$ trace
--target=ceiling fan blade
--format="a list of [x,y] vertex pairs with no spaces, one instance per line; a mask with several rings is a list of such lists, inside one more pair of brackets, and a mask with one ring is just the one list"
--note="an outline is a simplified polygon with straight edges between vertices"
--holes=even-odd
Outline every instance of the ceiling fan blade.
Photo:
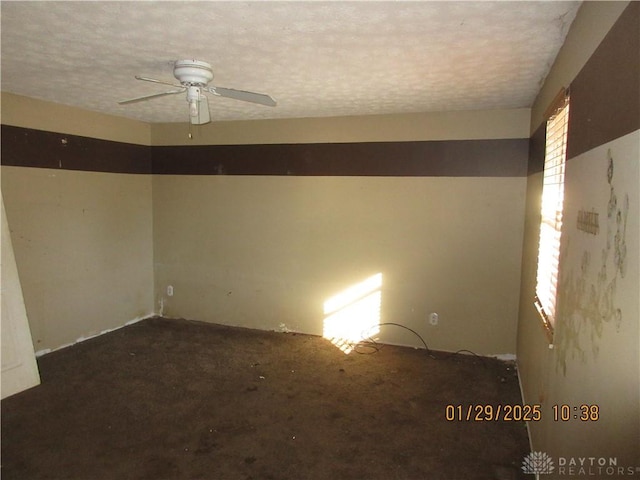
[[147,77],[137,75],[134,77],[138,80],[167,85],[180,88],[183,85],[171,83]]
[[202,94],[198,102],[198,114],[195,116],[190,116],[190,120],[191,124],[198,125],[206,124],[210,122],[210,113],[208,104],[207,97]]
[[182,93],[187,89],[183,88],[179,90],[172,90],[160,93],[153,94],[120,101],[117,103],[123,105],[147,100],[164,96]]
[[206,90],[218,96],[225,97],[248,102],[255,103],[267,106],[276,106],[277,104],[275,100],[269,95],[245,91],[218,87],[210,87]]

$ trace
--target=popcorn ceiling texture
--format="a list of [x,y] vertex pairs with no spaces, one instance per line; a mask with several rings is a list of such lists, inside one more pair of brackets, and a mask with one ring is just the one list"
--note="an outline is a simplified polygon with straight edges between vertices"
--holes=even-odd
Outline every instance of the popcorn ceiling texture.
[[173,82],[172,61],[185,58],[207,61],[214,67],[213,85],[271,94],[278,102],[278,107],[270,108],[209,95],[212,120],[240,120],[530,107],[554,60],[581,2],[266,2],[1,2],[2,91],[150,122],[188,122],[188,108],[183,94],[122,106],[117,101],[171,89],[165,86],[134,80],[136,74]]

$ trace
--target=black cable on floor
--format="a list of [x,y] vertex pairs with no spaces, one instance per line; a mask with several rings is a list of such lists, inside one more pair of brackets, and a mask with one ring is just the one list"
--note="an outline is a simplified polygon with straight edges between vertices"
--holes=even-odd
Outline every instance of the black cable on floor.
[[[354,352],[362,354],[370,354],[377,353],[382,347],[377,343],[370,337],[367,339],[357,343],[354,348]],[[392,322],[384,322],[375,326],[383,326],[387,325],[396,326],[407,330],[411,332],[418,337],[424,346],[428,355],[432,358],[436,358],[432,354],[427,344],[423,338],[414,330],[401,324],[396,323]],[[368,348],[373,350],[367,353],[358,350],[362,348]]]
[[[384,345],[377,343],[371,336],[366,339],[354,344],[353,351],[359,354],[363,354],[368,355],[376,353],[382,349]],[[383,322],[371,328],[388,325],[395,326],[408,330],[418,337],[424,346],[428,355],[434,359],[438,358],[432,354],[425,340],[414,330],[404,325],[392,322]],[[471,350],[461,349],[451,353],[442,357],[442,359],[447,359],[452,358],[462,353],[467,353],[472,355],[482,361],[483,358]],[[369,349],[369,351],[363,351],[363,349]]]

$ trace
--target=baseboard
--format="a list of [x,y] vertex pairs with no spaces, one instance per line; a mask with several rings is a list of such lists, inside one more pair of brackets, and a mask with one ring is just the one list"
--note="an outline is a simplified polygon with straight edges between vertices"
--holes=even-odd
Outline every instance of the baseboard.
[[89,339],[97,337],[107,333],[109,333],[149,318],[152,318],[157,316],[154,312],[145,316],[135,318],[119,326],[104,330],[96,334],[85,337],[84,336],[80,337],[73,342],[66,344],[62,345],[52,349],[50,348],[37,351],[35,353],[36,359],[47,354],[66,348]]
[[[516,366],[518,373],[518,383],[523,404],[527,403],[525,399],[524,390],[523,391],[522,380],[520,374],[520,370],[519,370],[517,362],[516,361]],[[534,451],[532,442],[532,438],[530,430],[529,422],[525,422],[530,449],[530,453]]]

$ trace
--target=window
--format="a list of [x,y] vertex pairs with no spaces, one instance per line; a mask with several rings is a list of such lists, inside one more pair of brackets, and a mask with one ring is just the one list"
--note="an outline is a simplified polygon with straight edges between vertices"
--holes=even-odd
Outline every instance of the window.
[[545,157],[544,165],[540,231],[535,305],[542,318],[544,326],[550,341],[552,341],[556,310],[556,299],[559,263],[561,229],[562,225],[564,190],[564,185],[569,107],[569,99],[563,90],[552,106],[551,114],[547,122]]

